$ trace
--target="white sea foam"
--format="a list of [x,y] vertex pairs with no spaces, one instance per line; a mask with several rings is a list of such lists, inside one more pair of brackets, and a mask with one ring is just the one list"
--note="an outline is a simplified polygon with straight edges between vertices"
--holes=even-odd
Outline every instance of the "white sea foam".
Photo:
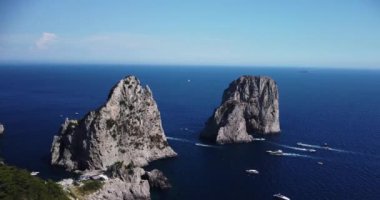
[[166,138],[169,140],[181,142],[189,143],[193,144],[194,142],[191,141],[186,139],[181,138],[169,137],[167,136]]
[[348,151],[340,149],[333,148],[326,146],[315,145],[311,144],[307,144],[299,142],[296,144],[303,147],[309,147],[314,148],[327,150],[339,152],[346,153],[356,153],[354,152]]
[[221,148],[219,146],[206,144],[200,143],[195,143],[196,146],[204,147],[213,148]]
[[297,145],[305,147],[308,147],[321,149],[325,149],[327,148],[317,145],[307,144],[298,142]]
[[313,150],[316,151],[313,149],[301,148],[292,146],[279,144],[281,146],[286,148],[300,151],[309,152],[313,152]]
[[186,128],[180,128],[181,131],[190,133],[194,133],[195,131],[191,129],[184,127]]
[[303,147],[308,147],[316,149],[320,149],[325,150],[337,152],[341,153],[345,153],[355,155],[365,156],[367,157],[380,158],[379,156],[363,153],[340,149],[328,147],[329,146],[323,146],[311,144],[307,144],[299,142],[296,144]]
[[281,155],[285,156],[296,157],[300,157],[313,158],[311,156],[302,154],[292,153],[284,153]]
[[190,140],[182,138],[179,138],[167,136],[166,138],[168,139],[168,140],[181,142],[186,143],[193,144],[197,146],[211,148],[220,148],[219,146],[206,144],[202,143],[196,143]]
[[275,143],[273,142],[267,142],[278,146],[279,146],[290,149],[300,151],[309,152],[311,152],[315,149],[311,149],[296,147],[287,145]]

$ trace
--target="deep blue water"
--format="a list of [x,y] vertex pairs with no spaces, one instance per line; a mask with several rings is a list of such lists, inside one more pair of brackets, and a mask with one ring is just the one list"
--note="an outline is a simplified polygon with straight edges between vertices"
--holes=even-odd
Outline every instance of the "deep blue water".
[[[52,137],[58,130],[65,117],[78,118],[104,103],[110,89],[119,79],[129,74],[137,75],[142,82],[150,86],[160,109],[166,135],[178,139],[168,141],[179,155],[178,158],[156,161],[148,168],[159,168],[168,176],[173,186],[170,191],[153,193],[153,199],[179,199],[183,200],[206,199],[272,199],[272,194],[280,192],[295,200],[318,199],[328,200],[365,199],[370,200],[380,199],[380,70],[309,69],[305,71],[298,68],[250,68],[133,66],[71,65],[2,65],[0,69],[0,120],[6,127],[6,133],[0,137],[0,155],[7,163],[35,171],[40,171],[42,177],[55,179],[64,176],[64,172],[49,165],[49,154]],[[231,81],[244,74],[269,75],[277,81],[280,94],[280,108],[281,134],[266,137],[267,141],[212,147],[197,146],[199,132],[215,107],[219,105],[223,91]],[[296,147],[297,142],[319,145],[326,142],[336,150],[332,151],[317,149],[317,153],[306,153],[288,147]],[[265,150],[281,149],[294,155],[278,157],[268,155]],[[259,175],[248,175],[243,171],[251,168],[259,170]],[[317,164],[320,160],[324,165]]]

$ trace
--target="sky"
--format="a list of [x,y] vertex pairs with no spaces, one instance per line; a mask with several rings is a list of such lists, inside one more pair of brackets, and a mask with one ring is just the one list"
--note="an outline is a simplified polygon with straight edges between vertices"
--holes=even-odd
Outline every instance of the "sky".
[[56,63],[145,64],[249,66],[278,66],[380,68],[380,0],[246,0],[190,0],[73,0],[0,0],[0,63],[16,62],[27,63]]

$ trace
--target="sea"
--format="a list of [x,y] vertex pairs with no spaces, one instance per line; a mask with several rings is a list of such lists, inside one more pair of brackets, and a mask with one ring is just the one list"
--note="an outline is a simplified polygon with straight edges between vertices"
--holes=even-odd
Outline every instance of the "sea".
[[[65,171],[50,165],[50,149],[53,137],[58,131],[65,118],[78,119],[105,103],[111,87],[126,75],[136,75],[144,85],[149,85],[160,110],[164,129],[170,145],[178,153],[178,157],[153,162],[146,169],[158,168],[169,178],[173,187],[167,191],[152,190],[152,200],[174,199],[183,200],[240,200],[255,199],[260,200],[273,199],[273,194],[280,193],[294,200],[380,200],[380,70],[357,69],[283,67],[164,66],[126,65],[14,64],[2,64],[0,68],[0,122],[5,125],[5,132],[0,138],[0,156],[6,163],[33,171],[40,171],[39,177],[55,180],[69,176]],[[199,141],[199,134],[208,118],[220,103],[223,92],[230,82],[242,75],[263,75],[272,77],[278,84],[279,94],[281,133],[267,136],[253,135],[266,140],[243,144],[217,145]],[[279,149],[285,152],[283,156],[270,155],[266,151]],[[247,174],[248,169],[258,170],[259,174]],[[315,148],[316,152],[304,151]],[[325,142],[329,148],[324,147]]]

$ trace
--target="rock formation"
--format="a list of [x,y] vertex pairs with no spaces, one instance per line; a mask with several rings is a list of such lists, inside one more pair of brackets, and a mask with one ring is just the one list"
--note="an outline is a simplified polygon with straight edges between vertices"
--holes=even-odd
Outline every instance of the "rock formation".
[[144,169],[138,167],[132,168],[124,168],[124,167],[112,172],[113,176],[111,175],[109,180],[105,180],[102,188],[94,193],[89,195],[84,199],[89,200],[112,200],[116,199],[125,200],[136,200],[134,199],[142,200],[146,200],[150,199],[150,186],[148,180],[144,179],[145,172]]
[[[148,172],[139,167],[135,167],[131,165],[127,166],[120,162],[118,162],[111,166],[106,171],[96,170],[85,172],[78,180],[66,179],[58,182],[62,187],[69,194],[72,199],[97,200],[116,200],[114,199],[123,200],[150,200],[150,187],[157,187],[160,189],[166,189],[170,187],[168,180],[159,170],[155,169],[150,172]],[[87,180],[95,180],[102,183],[101,188],[88,194],[83,195],[83,194],[77,192],[84,184]],[[106,177],[103,179],[98,179],[98,177]]]
[[0,134],[4,134],[3,133],[5,129],[3,125],[3,124],[0,123]]
[[253,140],[253,137],[247,133],[258,133],[263,134],[279,132],[280,130],[279,116],[278,89],[274,80],[268,77],[258,76],[241,76],[230,84],[228,88],[224,91],[221,105],[215,110],[213,115],[207,120],[205,127],[201,133],[200,137],[206,139],[214,141],[220,144],[239,142],[249,142]]
[[72,120],[66,119],[59,132],[59,135],[54,137],[51,151],[52,157],[51,164],[61,166],[70,171],[77,170],[88,170],[101,169],[103,170],[117,162],[122,162],[126,165],[131,164],[135,166],[145,166],[151,161],[163,158],[176,156],[176,154],[168,144],[161,123],[160,113],[154,100],[151,91],[148,86],[142,87],[139,80],[133,76],[128,76],[117,83],[112,89],[105,104],[95,111],[91,111],[82,120]]
[[165,177],[162,171],[155,169],[151,171],[146,173],[147,174],[149,183],[151,187],[155,187],[159,189],[167,189],[171,188],[171,185],[169,181],[166,176]]

